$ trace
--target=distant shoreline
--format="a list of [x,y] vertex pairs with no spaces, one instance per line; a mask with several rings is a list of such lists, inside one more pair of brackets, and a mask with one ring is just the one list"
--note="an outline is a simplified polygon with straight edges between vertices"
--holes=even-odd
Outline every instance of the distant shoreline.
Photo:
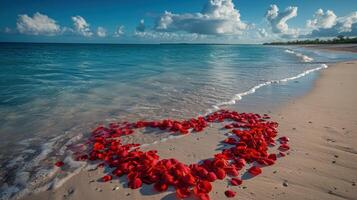
[[357,44],[320,44],[312,45],[314,44],[311,44],[307,45],[294,45],[297,46],[301,47],[312,48],[322,50],[339,51],[346,52],[350,52],[357,53]]

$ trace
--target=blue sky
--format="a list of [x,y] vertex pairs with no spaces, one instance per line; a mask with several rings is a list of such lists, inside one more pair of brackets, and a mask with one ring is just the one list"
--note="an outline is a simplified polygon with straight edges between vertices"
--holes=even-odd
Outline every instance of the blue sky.
[[[0,0],[0,41],[53,42],[95,42],[128,43],[184,42],[211,42],[234,43],[257,43],[267,41],[317,37],[332,37],[338,34],[353,36],[357,34],[357,4],[355,0],[310,0],[290,1],[282,0],[278,1],[266,0],[255,1],[249,0],[144,0],[71,1],[65,0],[60,1],[48,0],[25,1],[21,0]],[[141,20],[144,20],[141,28],[137,28]],[[117,32],[120,26],[122,31]]]

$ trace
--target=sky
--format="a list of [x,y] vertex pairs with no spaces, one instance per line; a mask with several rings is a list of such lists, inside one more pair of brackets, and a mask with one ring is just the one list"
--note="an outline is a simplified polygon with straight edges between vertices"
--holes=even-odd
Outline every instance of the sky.
[[357,0],[295,0],[290,1],[284,0],[261,0],[257,1],[251,0],[108,0],[104,1],[94,0],[89,1],[69,0],[56,1],[52,0],[0,0],[0,42],[45,42],[86,43],[165,43],[176,42],[199,43],[255,43],[327,37],[334,37],[338,35],[357,36]]

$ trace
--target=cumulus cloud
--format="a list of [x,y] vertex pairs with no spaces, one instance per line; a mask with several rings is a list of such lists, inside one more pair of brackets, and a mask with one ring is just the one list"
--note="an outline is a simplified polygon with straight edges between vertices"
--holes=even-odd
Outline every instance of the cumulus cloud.
[[136,32],[145,32],[146,28],[144,21],[144,19],[141,19],[139,24],[138,24],[136,28]]
[[81,35],[88,37],[93,35],[93,34],[90,29],[90,24],[88,24],[84,18],[78,15],[79,16],[74,16],[70,19],[72,19],[75,32],[76,32]]
[[107,33],[106,29],[105,29],[102,27],[98,27],[97,30],[97,36],[102,37],[106,37],[106,31]]
[[357,12],[357,11],[356,11],[347,16],[340,18],[338,24],[337,28],[339,32],[353,32],[354,30],[354,34],[356,34]]
[[263,28],[258,28],[258,36],[262,38],[268,37],[268,35],[267,31]]
[[57,34],[61,32],[61,28],[60,27],[55,20],[51,18],[46,15],[37,12],[31,17],[26,14],[20,15],[19,14],[17,21],[16,26],[17,24],[17,29],[20,33],[32,35],[43,35],[52,36]]
[[114,33],[114,37],[119,37],[123,35],[124,35],[124,27],[122,24],[121,27],[120,25]]
[[239,11],[235,7],[232,0],[209,0],[201,12],[195,13],[175,14],[167,11],[159,17],[156,23],[155,30],[165,32],[181,31],[189,33],[193,33],[211,35],[236,34],[240,34],[248,27],[245,23],[241,21]]
[[174,41],[177,42],[183,41],[186,42],[193,42],[202,41],[203,39],[207,39],[207,37],[208,36],[194,33],[185,33],[167,32],[149,31],[145,31],[143,32],[136,32],[135,31],[134,36],[138,38],[147,40],[155,42],[163,42],[161,41],[170,42]]
[[336,21],[337,17],[332,10],[327,10],[325,13],[322,9],[318,9],[315,13],[312,20],[307,20],[307,27],[310,28],[316,29],[323,28],[330,28],[336,24]]
[[343,17],[337,17],[337,18],[333,24],[333,25],[326,26],[322,26],[321,23],[314,27],[315,29],[309,34],[304,36],[311,37],[334,37],[338,35],[351,36],[357,36],[357,11]]
[[269,23],[271,27],[271,30],[273,33],[282,34],[282,36],[290,36],[299,34],[297,29],[292,29],[288,27],[287,21],[297,16],[297,12],[298,8],[296,7],[290,6],[286,8],[283,12],[279,12],[279,8],[275,5],[271,5],[269,9],[267,11],[265,16]]

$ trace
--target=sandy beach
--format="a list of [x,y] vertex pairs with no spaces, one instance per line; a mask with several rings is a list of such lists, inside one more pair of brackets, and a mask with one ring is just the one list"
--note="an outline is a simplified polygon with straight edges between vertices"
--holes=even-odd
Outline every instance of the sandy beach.
[[[238,193],[235,199],[357,199],[357,193],[356,185],[357,179],[357,150],[355,146],[357,139],[357,122],[356,118],[357,110],[357,96],[354,92],[356,84],[357,68],[357,60],[330,65],[328,69],[322,71],[312,90],[306,95],[272,112],[272,118],[279,123],[279,135],[289,136],[291,149],[288,156],[279,159],[275,165],[263,168],[263,173],[256,177],[244,181],[241,186],[231,187],[227,180],[213,182],[213,190],[210,194],[211,199],[226,199],[224,192],[229,187]],[[126,178],[115,179],[108,183],[97,182],[99,178],[103,176],[103,170],[84,170],[71,178],[59,188],[28,196],[22,199],[30,200],[39,199],[108,199],[176,199],[173,189],[163,193],[155,193],[151,185],[144,185],[141,189],[134,190],[127,188]],[[162,158],[174,157],[186,163],[194,163],[199,160],[211,157],[219,149],[218,142],[224,139],[226,130],[217,131],[217,127],[214,126],[199,134],[192,134],[178,139],[170,140],[147,147],[149,149],[157,149]]]
[[283,1],[269,0],[257,4],[249,0],[149,1],[53,1],[49,3],[12,0],[0,2],[1,13],[0,28],[0,200],[174,200],[178,199],[197,200],[357,200],[357,13],[356,0],[336,1]]

